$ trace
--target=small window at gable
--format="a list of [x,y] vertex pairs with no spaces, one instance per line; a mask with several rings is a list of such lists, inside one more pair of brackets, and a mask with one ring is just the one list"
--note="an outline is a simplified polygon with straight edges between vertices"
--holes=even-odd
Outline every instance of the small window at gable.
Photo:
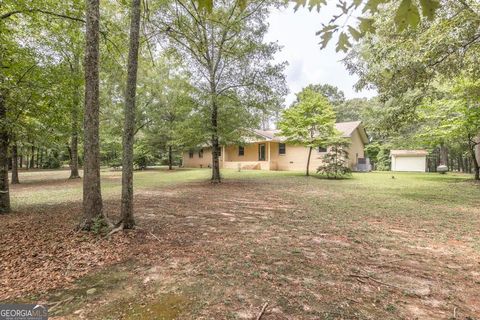
[[286,144],[284,143],[279,143],[279,154],[281,155],[285,155],[286,153]]
[[238,155],[240,156],[244,156],[244,146],[239,146],[238,149]]

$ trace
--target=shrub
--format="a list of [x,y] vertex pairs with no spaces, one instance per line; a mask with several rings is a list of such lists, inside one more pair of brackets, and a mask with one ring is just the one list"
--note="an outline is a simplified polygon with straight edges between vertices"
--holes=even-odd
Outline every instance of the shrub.
[[348,142],[343,139],[339,139],[329,144],[330,146],[327,152],[323,158],[323,162],[317,169],[317,173],[319,173],[327,176],[327,178],[332,178],[337,179],[351,174],[348,161],[348,151],[347,153]]
[[149,149],[145,145],[141,144],[137,144],[134,148],[134,158],[133,160],[134,164],[138,169],[143,170],[147,168],[147,166],[153,164],[155,161],[155,157],[151,154]]
[[57,169],[61,167],[62,163],[61,159],[60,159],[59,155],[56,151],[52,151],[47,153],[46,157],[43,161],[41,165],[42,168],[45,169]]
[[381,171],[389,171],[391,168],[391,164],[390,155],[389,157],[390,150],[386,149],[381,149],[378,154],[377,157],[376,168],[374,169]]

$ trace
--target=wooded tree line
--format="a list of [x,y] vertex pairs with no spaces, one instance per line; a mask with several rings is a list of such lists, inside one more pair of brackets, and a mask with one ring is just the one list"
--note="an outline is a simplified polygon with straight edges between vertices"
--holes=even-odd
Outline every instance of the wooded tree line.
[[[36,157],[40,167],[54,167],[61,161],[69,160],[72,178],[78,178],[79,161],[83,166],[83,217],[81,228],[88,230],[97,219],[103,219],[100,173],[101,162],[122,167],[122,219],[116,227],[129,228],[134,225],[132,203],[132,172],[134,163],[141,167],[156,157],[167,157],[171,166],[176,151],[208,143],[213,149],[212,182],[220,182],[219,145],[241,141],[243,134],[237,128],[254,128],[279,113],[286,89],[283,71],[285,64],[275,64],[272,57],[280,49],[276,43],[264,43],[269,10],[289,1],[202,0],[194,1],[104,1],[94,0],[61,2],[49,0],[19,0],[2,2],[0,19],[0,212],[10,212],[8,173],[9,164],[18,173],[19,162]],[[345,62],[348,69],[360,77],[358,88],[368,87],[377,89],[380,97],[370,100],[347,100],[334,88],[317,86],[311,89],[324,92],[337,114],[337,121],[362,119],[384,150],[403,141],[411,146],[428,143],[432,148],[462,146],[474,160],[480,118],[478,113],[479,5],[475,0],[449,1],[378,0],[348,1],[331,0],[338,3],[341,13],[325,23],[319,33],[324,47],[338,33],[337,50],[350,50]],[[295,1],[320,10],[319,22],[324,1]],[[362,13],[355,22],[347,19],[358,9]]]
[[[480,118],[480,84],[479,80],[480,68],[480,2],[471,0],[443,1],[437,3],[435,15],[428,19],[417,20],[417,28],[407,28],[399,30],[397,17],[392,3],[378,6],[374,23],[375,32],[365,35],[349,52],[344,61],[348,70],[359,76],[357,89],[368,88],[376,89],[379,94],[378,100],[379,106],[367,111],[372,119],[369,130],[379,142],[397,148],[426,148],[430,150],[439,150],[441,164],[464,169],[472,167],[476,179],[480,179],[478,162],[475,150],[479,148]],[[472,165],[452,165],[452,161],[459,163],[459,155]]]
[[[171,168],[180,150],[208,143],[217,151],[220,144],[241,139],[242,135],[236,128],[255,128],[264,120],[278,113],[286,90],[283,72],[285,65],[273,63],[273,55],[280,49],[276,44],[264,42],[263,37],[267,30],[266,19],[271,8],[278,3],[271,1],[244,4],[240,1],[226,1],[217,3],[214,10],[208,11],[195,1],[147,1],[133,0],[129,3],[97,0],[61,2],[45,0],[34,1],[8,1],[0,13],[1,58],[0,133],[0,212],[10,212],[8,169],[12,169],[15,182],[20,183],[17,172],[28,162],[28,168],[60,166],[65,160],[71,164],[71,178],[79,178],[79,162],[83,167],[83,217],[79,227],[89,231],[96,223],[108,223],[103,214],[100,174],[101,163],[122,167],[122,195],[121,220],[112,226],[114,230],[133,227],[133,166],[144,167],[156,158],[166,158]],[[212,182],[220,182],[218,155],[213,159]]]

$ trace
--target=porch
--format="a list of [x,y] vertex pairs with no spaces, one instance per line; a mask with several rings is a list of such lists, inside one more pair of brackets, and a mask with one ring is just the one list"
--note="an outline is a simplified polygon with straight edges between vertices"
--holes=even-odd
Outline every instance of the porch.
[[236,145],[222,146],[221,161],[222,168],[252,170],[277,170],[276,159],[273,155],[276,149],[278,154],[278,143],[266,141],[264,142],[257,142],[240,146]]

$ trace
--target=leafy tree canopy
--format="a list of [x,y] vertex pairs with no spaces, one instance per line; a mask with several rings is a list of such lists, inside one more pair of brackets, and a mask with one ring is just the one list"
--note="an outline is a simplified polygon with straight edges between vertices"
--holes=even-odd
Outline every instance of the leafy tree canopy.
[[[285,3],[294,2],[296,11],[301,7],[308,7],[309,10],[314,10],[321,12],[322,8],[329,3],[336,3],[337,12],[325,22],[322,25],[322,27],[317,33],[321,40],[321,47],[325,48],[332,39],[334,34],[338,34],[338,40],[336,46],[336,51],[346,51],[352,47],[352,43],[359,40],[369,34],[377,33],[376,27],[377,15],[384,7],[391,11],[393,17],[396,30],[400,32],[410,27],[415,28],[423,21],[430,21],[434,19],[437,14],[438,9],[449,2],[457,2],[457,0],[449,0],[441,2],[438,0],[291,0],[289,1],[278,1]],[[218,1],[212,0],[197,0],[200,7],[208,12],[212,11]],[[473,5],[475,0],[460,0],[460,2],[466,6]],[[238,0],[240,8],[246,7],[249,0]]]

